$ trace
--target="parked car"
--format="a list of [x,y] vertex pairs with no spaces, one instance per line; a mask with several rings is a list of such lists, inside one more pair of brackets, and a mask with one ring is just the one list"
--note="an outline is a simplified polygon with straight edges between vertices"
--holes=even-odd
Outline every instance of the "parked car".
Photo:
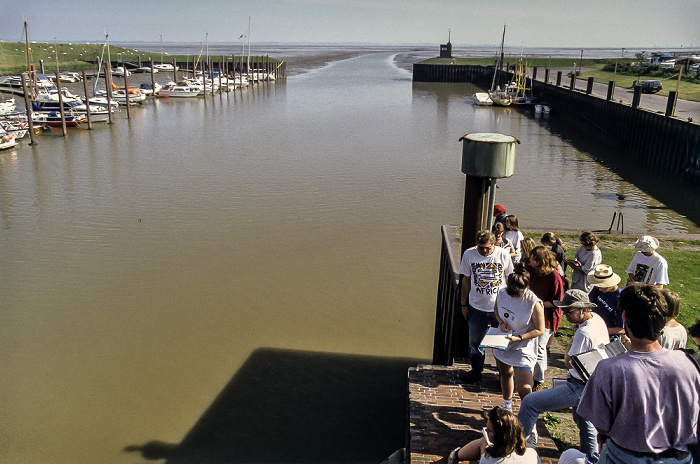
[[638,83],[640,84],[642,93],[654,93],[662,90],[662,83],[658,80],[645,80]]

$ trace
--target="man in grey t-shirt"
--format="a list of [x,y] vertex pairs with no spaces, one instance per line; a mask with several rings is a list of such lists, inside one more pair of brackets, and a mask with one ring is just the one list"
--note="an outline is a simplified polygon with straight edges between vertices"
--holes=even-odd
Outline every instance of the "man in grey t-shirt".
[[597,365],[584,390],[577,411],[578,415],[592,422],[599,432],[599,441],[605,440],[599,463],[641,463],[658,462],[679,464],[693,462],[687,446],[697,442],[696,434],[700,400],[700,374],[695,366],[682,351],[664,349],[657,341],[667,319],[669,311],[665,298],[659,289],[647,284],[637,284],[623,289],[619,301],[626,332],[632,347],[626,354],[603,360]]

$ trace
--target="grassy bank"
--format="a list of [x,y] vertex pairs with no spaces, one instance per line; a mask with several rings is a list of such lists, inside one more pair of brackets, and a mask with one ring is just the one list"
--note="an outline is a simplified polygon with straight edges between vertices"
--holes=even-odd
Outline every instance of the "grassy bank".
[[[528,66],[539,68],[538,76],[544,76],[544,68],[562,68],[571,73],[575,67],[586,69],[577,78],[585,80],[592,76],[595,82],[607,85],[611,80],[615,80],[616,86],[626,88],[632,88],[636,80],[657,79],[663,83],[663,90],[659,94],[668,96],[668,91],[676,91],[677,76],[658,75],[639,74],[647,68],[628,68],[639,72],[627,74],[618,73],[602,69],[608,65],[613,64],[617,61],[613,59],[587,59],[579,60],[571,58],[560,58],[536,57],[528,60]],[[420,62],[425,64],[454,65],[470,65],[493,66],[495,62],[495,57],[488,58],[455,58],[451,59],[441,58],[433,58]],[[678,89],[678,98],[693,101],[700,101],[700,83],[681,79]],[[516,63],[516,57],[505,57],[505,63]],[[628,59],[620,62],[629,65],[632,60]]]
[[[45,73],[56,73],[57,58],[59,71],[88,70],[95,69],[98,58],[102,56],[107,60],[107,51],[103,52],[104,44],[76,43],[55,44],[51,43],[30,43],[30,62],[39,70],[39,62],[43,60]],[[26,45],[22,42],[0,42],[0,75],[19,74],[27,69]],[[152,59],[157,63],[161,63],[161,53],[146,52],[110,45],[109,49],[112,62],[119,60],[137,62],[140,58],[144,65]],[[171,64],[174,58],[181,62],[192,62],[193,55],[174,55],[162,54],[163,61]],[[251,61],[260,61],[262,57],[251,57]],[[215,62],[221,57],[212,57]],[[272,62],[279,62],[274,59],[268,59]],[[228,58],[232,57],[229,53]]]

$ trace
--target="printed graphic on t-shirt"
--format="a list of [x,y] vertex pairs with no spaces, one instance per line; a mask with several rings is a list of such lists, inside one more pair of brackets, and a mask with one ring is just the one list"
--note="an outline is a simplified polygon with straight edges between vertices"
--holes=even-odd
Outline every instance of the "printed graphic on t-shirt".
[[475,291],[480,294],[496,294],[498,290],[503,284],[503,279],[504,267],[502,263],[485,262],[471,264],[474,287]]
[[645,264],[637,264],[635,271],[633,275],[633,280],[637,282],[647,282],[650,275],[650,267]]

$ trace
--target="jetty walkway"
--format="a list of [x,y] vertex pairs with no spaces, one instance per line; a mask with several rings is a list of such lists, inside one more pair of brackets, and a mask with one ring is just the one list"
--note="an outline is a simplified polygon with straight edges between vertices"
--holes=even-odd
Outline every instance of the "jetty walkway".
[[[414,464],[438,463],[446,464],[449,453],[455,448],[482,436],[481,430],[485,425],[484,412],[501,404],[500,384],[494,366],[493,356],[488,352],[484,373],[484,379],[480,385],[464,385],[460,378],[469,368],[468,363],[457,362],[450,366],[421,365],[410,369],[408,377],[409,391],[409,437],[407,462]],[[537,423],[538,438],[537,451],[543,464],[552,464],[558,462],[560,454],[541,418]],[[515,394],[512,411],[517,414],[520,404],[519,396]]]

